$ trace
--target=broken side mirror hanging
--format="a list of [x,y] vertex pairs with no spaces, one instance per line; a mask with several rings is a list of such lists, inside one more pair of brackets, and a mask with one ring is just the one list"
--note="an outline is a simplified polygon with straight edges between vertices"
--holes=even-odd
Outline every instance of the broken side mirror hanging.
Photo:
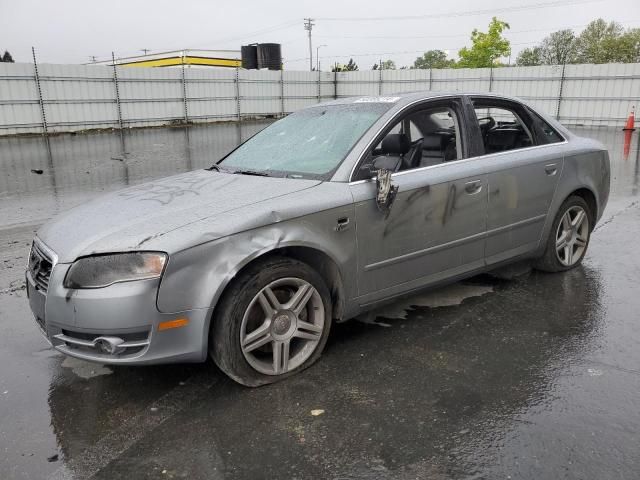
[[396,170],[401,159],[397,157],[385,156],[374,158],[373,165],[373,169],[376,173],[376,184],[377,188],[376,199],[376,203],[379,210],[387,216],[395,199],[398,190],[398,186],[393,184],[391,176]]

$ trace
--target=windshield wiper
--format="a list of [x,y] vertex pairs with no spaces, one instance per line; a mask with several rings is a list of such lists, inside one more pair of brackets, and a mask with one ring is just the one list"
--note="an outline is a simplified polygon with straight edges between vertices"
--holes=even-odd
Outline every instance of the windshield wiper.
[[269,175],[267,172],[250,170],[236,170],[232,173],[237,174],[249,175],[258,176],[263,176],[268,177]]

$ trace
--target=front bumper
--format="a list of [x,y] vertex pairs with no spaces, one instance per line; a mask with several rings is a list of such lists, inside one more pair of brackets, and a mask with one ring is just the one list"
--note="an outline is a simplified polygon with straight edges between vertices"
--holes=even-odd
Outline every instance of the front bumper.
[[[134,281],[115,284],[105,288],[69,290],[63,287],[63,281],[70,264],[56,264],[52,270],[47,290],[36,284],[30,273],[26,273],[27,292],[30,306],[39,328],[55,349],[67,355],[104,364],[139,365],[184,362],[199,362],[206,360],[207,350],[209,309],[200,309],[171,314],[159,312],[156,305],[159,279]],[[101,337],[119,338],[123,341],[115,354],[105,353],[96,340]],[[160,331],[158,325],[163,322],[182,318],[188,321],[185,326]]]

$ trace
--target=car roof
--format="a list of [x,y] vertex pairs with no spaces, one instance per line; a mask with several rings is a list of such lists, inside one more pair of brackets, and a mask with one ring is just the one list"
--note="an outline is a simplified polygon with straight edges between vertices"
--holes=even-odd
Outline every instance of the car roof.
[[312,105],[305,108],[313,108],[318,106],[337,105],[341,105],[357,103],[392,103],[398,107],[421,100],[441,98],[455,96],[475,96],[492,97],[524,103],[521,99],[505,95],[488,92],[445,91],[413,91],[409,92],[405,92],[382,95],[374,95],[352,96],[340,98],[330,101]]

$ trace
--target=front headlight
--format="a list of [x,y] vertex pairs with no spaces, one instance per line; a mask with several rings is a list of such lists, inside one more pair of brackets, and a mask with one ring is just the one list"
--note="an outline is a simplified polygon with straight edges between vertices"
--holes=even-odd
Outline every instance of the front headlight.
[[84,257],[77,260],[73,263],[66,275],[64,282],[64,287],[73,289],[106,287],[115,283],[137,280],[157,278],[161,276],[167,259],[167,254],[159,252],[132,252],[128,253],[109,254]]

